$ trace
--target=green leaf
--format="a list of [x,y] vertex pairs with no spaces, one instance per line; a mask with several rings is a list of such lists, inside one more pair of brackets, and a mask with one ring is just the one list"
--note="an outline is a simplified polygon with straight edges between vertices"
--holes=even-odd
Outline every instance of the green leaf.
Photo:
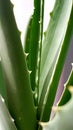
[[[58,85],[61,74],[65,59],[66,55],[70,42],[70,41],[72,34],[73,29],[72,26],[73,21],[72,16],[73,18],[72,1],[70,0],[65,0],[67,1],[61,0],[57,0],[55,4],[54,10],[53,11],[51,15],[51,18],[49,26],[47,31],[46,38],[44,42],[42,53],[41,65],[41,69],[40,86],[39,84],[40,89],[40,93],[41,97],[39,96],[40,97],[39,100],[38,113],[38,117],[40,117],[40,120],[44,121],[48,121],[50,117],[51,109],[51,108],[53,104],[56,93],[56,92]],[[41,93],[42,90],[42,95]],[[43,86],[43,90],[42,88]]]
[[67,88],[69,87],[67,86],[73,86],[73,70],[71,70],[70,74],[67,81],[64,85],[64,89],[60,99],[58,103],[59,106],[63,105],[67,103],[71,96]]
[[32,16],[29,21],[27,26],[26,35],[24,41],[24,52],[26,56],[26,58],[28,69],[29,67],[29,53],[30,41],[31,28],[32,22]]
[[0,52],[2,63],[3,73],[6,87],[7,91],[7,94],[9,109],[14,119],[18,129],[25,130],[31,130],[35,129],[36,125],[36,111],[34,107],[34,103],[33,96],[31,89],[29,74],[27,69],[25,57],[22,47],[20,38],[20,34],[17,28],[14,17],[12,7],[12,3],[11,5],[10,0],[0,0]]
[[40,22],[39,24],[40,18],[40,0],[36,1],[37,0],[34,0],[34,13],[32,19],[31,30],[30,37],[29,52],[29,57],[28,55],[29,61],[29,70],[32,71],[31,76],[30,74],[31,84],[32,89],[34,92],[36,85],[36,75],[37,61],[38,57],[37,59],[38,54],[39,44],[39,40],[40,26]]
[[0,130],[17,130],[17,129],[11,116],[10,115],[8,110],[4,102],[4,100],[1,96],[0,94]]
[[[58,53],[56,53],[60,51],[59,50],[60,46],[61,48],[62,42],[64,38],[68,23],[71,10],[72,5],[72,1],[71,0],[67,1],[69,0],[66,1],[56,0],[55,6],[52,13],[50,15],[50,22],[47,30],[46,37],[43,44],[42,49],[41,65],[40,70],[41,68],[40,73],[40,85],[39,83],[40,88],[39,97],[40,97],[43,86],[44,83],[47,75],[53,63],[54,59]],[[48,69],[45,69],[46,68]]]
[[71,95],[72,95],[70,100],[68,101],[70,102],[66,102],[68,103],[60,107],[53,107],[53,111],[54,110],[56,114],[54,118],[48,122],[44,123],[42,123],[40,122],[41,125],[43,130],[73,130],[73,87],[68,88],[70,89],[71,93]]
[[1,60],[0,63],[0,93],[4,99],[7,104],[7,95],[5,85],[3,75],[1,63]]
[[40,72],[41,58],[42,49],[43,37],[43,30],[44,16],[44,4],[45,4],[44,0],[41,0],[40,7],[41,5],[40,12],[40,30],[39,41],[39,45],[38,56],[37,69],[37,74],[36,75],[38,78],[36,84],[37,82],[37,92],[39,96],[39,86],[40,76]]

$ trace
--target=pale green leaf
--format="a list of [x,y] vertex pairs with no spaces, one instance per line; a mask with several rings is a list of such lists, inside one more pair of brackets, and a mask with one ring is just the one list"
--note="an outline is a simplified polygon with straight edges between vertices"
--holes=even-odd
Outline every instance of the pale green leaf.
[[[41,120],[48,121],[50,117],[51,108],[53,104],[57,89],[61,74],[65,59],[68,48],[70,44],[70,40],[72,35],[73,27],[72,29],[73,17],[72,1],[57,0],[54,8],[54,12],[52,14],[53,19],[54,17],[54,22],[51,18],[50,22],[46,38],[45,42],[43,46],[45,46],[45,48],[43,48],[42,55],[43,56],[42,58],[43,62],[42,60],[41,64],[44,63],[41,67],[42,72],[41,72],[42,74],[40,78],[40,85],[39,87],[41,95],[39,102],[38,111],[38,116],[39,116]],[[45,55],[46,54],[45,60],[43,57],[45,56]],[[61,27],[59,30],[59,26]],[[55,39],[54,40],[54,41],[51,40]],[[53,31],[55,32],[50,32]],[[49,59],[46,58],[48,57]],[[67,11],[68,9],[68,13]],[[63,16],[64,14],[64,18]],[[57,18],[57,22],[56,20]],[[42,81],[41,79],[42,77]],[[42,84],[43,86],[41,86]],[[41,88],[43,87],[43,89]],[[42,94],[41,92],[42,90]],[[41,114],[41,118],[40,116]],[[54,26],[53,24],[54,23]],[[54,37],[51,37],[52,36]]]
[[53,111],[54,110],[56,115],[55,116],[55,117],[48,122],[46,123],[40,123],[43,129],[44,130],[73,130],[73,87],[71,88],[69,88],[72,94],[72,96],[70,100],[69,99],[68,103],[60,107],[53,107]]
[[5,104],[4,100],[1,96],[0,94],[0,130],[17,130],[17,129],[14,123],[14,119],[10,116],[9,112]]

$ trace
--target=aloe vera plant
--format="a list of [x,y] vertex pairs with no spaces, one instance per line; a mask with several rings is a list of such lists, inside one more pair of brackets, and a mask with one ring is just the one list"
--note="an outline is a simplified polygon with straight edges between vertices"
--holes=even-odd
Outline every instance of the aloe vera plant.
[[[64,85],[64,90],[58,103],[57,102],[57,106],[53,106],[56,95],[59,82],[64,65],[70,43],[73,33],[73,1],[71,0],[56,0],[55,3],[53,10],[50,14],[50,22],[49,22],[47,30],[43,41],[43,35],[44,35],[43,31],[44,13],[44,7],[45,1],[43,0],[34,0],[34,11],[32,16],[29,21],[24,42],[24,46],[22,46],[22,43],[20,37],[21,32],[18,30],[15,19],[13,11],[13,6],[10,0],[0,0],[0,58],[1,56],[0,65],[0,130],[42,130],[73,130],[73,69],[72,69],[67,81]],[[50,119],[52,110],[53,112],[54,110],[54,118]]]

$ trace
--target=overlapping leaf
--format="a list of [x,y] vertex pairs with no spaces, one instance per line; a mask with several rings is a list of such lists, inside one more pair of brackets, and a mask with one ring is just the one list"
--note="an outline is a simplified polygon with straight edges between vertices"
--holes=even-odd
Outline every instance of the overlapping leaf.
[[6,106],[4,102],[4,100],[1,96],[0,94],[0,130],[17,130],[16,125],[15,127],[14,121],[10,115]]
[[73,14],[72,5],[72,1],[70,0],[65,1],[57,0],[55,4],[54,10],[53,11],[51,15],[51,18],[45,41],[43,47],[42,53],[41,66],[40,81],[39,88],[40,86],[39,100],[38,115],[40,118],[40,112],[41,114],[41,120],[47,121],[48,120],[49,120],[51,109],[52,106],[54,101],[55,95],[57,90],[58,84],[62,70],[65,59],[65,58],[70,41],[73,29],[72,30],[72,26],[73,18],[72,20]]
[[50,121],[46,123],[40,123],[42,126],[43,130],[73,130],[73,86],[69,88],[71,92],[71,98],[68,102],[68,104],[67,102],[64,106],[58,107],[53,107],[53,109],[56,113],[55,117]]
[[34,107],[33,95],[32,94],[30,82],[29,76],[26,63],[25,56],[23,52],[23,51],[20,38],[20,33],[17,28],[14,17],[12,7],[12,3],[11,5],[10,0],[0,0],[0,50],[1,60],[3,71],[4,78],[7,92],[8,103],[9,109],[11,113],[15,120],[16,126],[17,124],[18,129],[26,130],[34,129],[36,125],[36,111]]

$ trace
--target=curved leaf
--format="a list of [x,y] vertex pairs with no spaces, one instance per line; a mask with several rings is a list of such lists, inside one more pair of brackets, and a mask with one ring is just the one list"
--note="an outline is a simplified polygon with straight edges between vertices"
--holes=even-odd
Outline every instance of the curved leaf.
[[73,130],[73,87],[71,88],[69,88],[71,92],[72,96],[68,103],[66,105],[59,107],[53,107],[53,109],[56,113],[55,117],[50,121],[46,123],[40,123],[42,126],[43,130]]
[[[46,61],[47,58],[46,57],[44,62],[48,62],[47,63],[47,66],[46,66],[45,71],[44,74],[42,69],[42,73],[45,75],[46,73],[46,71],[48,71],[48,74],[44,84],[43,87],[42,93],[39,101],[38,112],[38,114],[40,118],[40,120],[44,121],[48,121],[50,117],[51,109],[51,108],[53,104],[57,89],[60,78],[60,77],[64,63],[66,54],[68,49],[68,47],[70,43],[71,35],[72,37],[73,27],[72,29],[73,18],[72,18],[73,16],[72,1],[65,1],[61,0],[63,1],[58,0],[59,4],[60,4],[57,11],[55,15],[56,15],[60,12],[58,11],[62,11],[59,17],[61,17],[61,18],[60,21],[56,21],[54,20],[55,22],[61,22],[63,21],[61,20],[66,20],[62,22],[65,22],[67,24],[63,27],[65,27],[61,35],[63,37],[60,37],[62,39],[59,39],[59,36],[58,37],[56,40],[58,40],[56,41],[50,42],[50,47],[49,44],[47,39],[47,45],[46,47],[44,51],[47,51],[46,50],[46,48],[48,48],[49,46],[49,50],[51,47],[51,49],[50,53],[48,49],[48,54],[47,54],[49,58],[52,57]],[[56,26],[59,26],[61,24],[59,23],[57,23],[56,24]],[[59,31],[60,34],[61,32],[61,30],[54,30],[56,31],[54,32]],[[56,37],[57,34],[53,33],[54,37]],[[52,47],[56,49],[58,50],[52,50]],[[68,15],[66,9],[67,7],[68,11]],[[62,17],[60,16],[62,16],[65,15],[64,18]],[[49,70],[48,70],[46,68],[47,68],[51,69]],[[44,76],[43,78],[42,82],[44,80]],[[65,18],[66,18],[67,15],[67,19],[63,19]],[[53,29],[53,26],[50,27]],[[45,91],[44,93],[44,89],[46,89]],[[43,53],[44,54],[46,52],[43,52]],[[66,34],[66,35],[64,34],[65,32]],[[61,40],[61,41],[57,41],[59,40]],[[52,62],[51,63],[51,64],[48,63]],[[65,7],[66,5],[66,8],[64,8]],[[51,67],[47,67],[48,66],[49,66]],[[59,24],[59,25],[58,25],[57,24]],[[52,36],[52,33],[51,34]],[[56,43],[57,42],[57,45]],[[52,68],[53,67],[55,68]],[[48,79],[49,78],[51,79]]]
[[71,96],[67,88],[69,87],[67,86],[73,86],[73,70],[71,70],[69,77],[67,81],[64,85],[64,89],[61,97],[58,103],[59,106],[63,105],[67,103]]
[[34,107],[34,103],[33,96],[31,89],[30,81],[28,71],[27,69],[25,57],[23,51],[20,38],[20,34],[17,28],[14,17],[12,7],[12,3],[11,5],[10,0],[0,0],[0,53],[2,61],[2,65],[5,82],[6,87],[7,91],[8,103],[11,114],[15,120],[16,126],[17,124],[18,129],[27,130],[33,129],[32,130],[36,127],[36,111]]
[[[56,0],[55,6],[52,13],[50,15],[51,19],[50,17],[50,22],[47,30],[46,35],[42,48],[41,62],[40,73],[40,81],[39,88],[40,86],[39,91],[39,100],[40,98],[41,92],[46,78],[49,72],[55,58],[55,56],[57,60],[57,57],[56,57],[59,52],[61,45],[62,47],[62,42],[64,38],[66,31],[69,19],[72,6],[72,1],[70,0]],[[54,65],[56,62],[55,60],[55,62]]]

